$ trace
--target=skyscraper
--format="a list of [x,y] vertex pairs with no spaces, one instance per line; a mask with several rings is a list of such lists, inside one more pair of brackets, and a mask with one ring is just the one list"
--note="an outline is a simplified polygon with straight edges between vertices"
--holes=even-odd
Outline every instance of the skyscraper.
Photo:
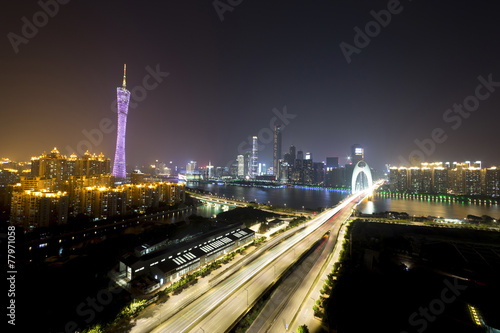
[[244,178],[245,176],[245,159],[244,155],[238,155],[237,157],[237,161],[238,169],[237,174],[238,178]]
[[251,172],[250,176],[254,178],[255,177],[258,175],[258,149],[257,136],[253,136],[252,154],[251,161]]
[[274,130],[274,136],[273,157],[273,172],[276,177],[277,180],[279,176],[279,168],[280,166],[279,161],[281,157],[282,139],[281,130],[281,126],[277,124],[276,123]]
[[353,165],[357,164],[360,161],[364,159],[364,150],[361,145],[357,144],[354,144],[351,148],[351,160]]
[[115,175],[116,179],[126,179],[125,145],[126,123],[130,98],[130,92],[126,88],[126,65],[125,63],[124,67],[123,86],[117,88],[117,110],[118,118],[117,135],[115,155],[114,161],[113,170],[112,174]]

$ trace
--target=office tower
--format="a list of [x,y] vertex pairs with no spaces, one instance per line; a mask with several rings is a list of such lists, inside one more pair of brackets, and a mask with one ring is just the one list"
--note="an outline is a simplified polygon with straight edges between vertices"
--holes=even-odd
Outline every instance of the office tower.
[[195,161],[190,161],[186,166],[186,173],[191,174],[195,172],[196,170],[196,166],[197,162]]
[[273,157],[273,173],[276,177],[276,179],[278,179],[279,173],[279,169],[280,165],[279,161],[281,157],[282,140],[281,127],[280,125],[276,124],[274,130],[274,136]]
[[258,163],[258,173],[259,177],[261,175],[267,175],[266,164],[264,163]]
[[312,160],[312,153],[308,152],[306,152],[305,156],[305,160]]
[[123,86],[117,88],[117,110],[118,118],[117,135],[115,155],[112,174],[115,175],[116,179],[123,180],[127,179],[126,178],[125,145],[126,123],[130,98],[130,92],[126,88],[126,65],[125,63],[124,67]]
[[351,160],[354,165],[360,161],[364,159],[364,150],[361,145],[357,144],[353,144],[351,148]]
[[302,167],[303,173],[303,183],[306,184],[312,184],[313,182],[314,173],[313,168],[313,163],[312,159],[305,159],[304,158]]
[[338,157],[327,157],[326,160],[326,169],[327,171],[331,171],[334,168],[339,168]]
[[290,162],[291,160],[290,166],[293,167],[294,165],[294,164],[296,157],[296,150],[295,146],[291,145],[290,148],[289,152],[290,156]]
[[325,173],[324,168],[324,163],[322,162],[317,162],[313,163],[314,174],[313,181],[314,184],[322,184],[324,181],[324,177]]
[[245,172],[245,159],[244,155],[238,155],[237,158],[238,170],[237,172],[238,178],[244,178],[246,173]]
[[303,160],[304,158],[304,156],[303,151],[298,151],[297,153],[296,160]]
[[253,178],[257,176],[258,174],[258,149],[257,136],[253,136],[252,152],[251,159],[251,165],[250,176]]
[[211,178],[214,176],[214,167],[215,166],[211,165],[211,161],[209,161],[209,165],[207,166],[208,172],[208,177]]

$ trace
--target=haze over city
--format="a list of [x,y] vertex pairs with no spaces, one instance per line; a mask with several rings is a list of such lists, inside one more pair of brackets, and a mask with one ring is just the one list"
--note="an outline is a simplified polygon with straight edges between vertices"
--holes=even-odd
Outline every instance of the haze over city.
[[[127,132],[127,164],[131,167],[147,164],[157,159],[183,165],[194,159],[201,165],[225,165],[239,154],[238,145],[269,126],[275,108],[295,116],[283,131],[283,148],[292,144],[301,150],[311,152],[315,160],[320,161],[329,156],[348,157],[351,144],[358,143],[365,147],[366,160],[380,169],[385,163],[398,164],[418,147],[413,141],[430,139],[435,128],[442,128],[448,138],[425,157],[429,161],[483,160],[485,166],[499,163],[494,147],[500,143],[496,133],[500,98],[495,91],[455,129],[456,121],[442,119],[445,112],[474,93],[480,76],[499,83],[497,4],[493,1],[470,2],[440,1],[401,1],[386,27],[382,27],[358,53],[351,53],[349,64],[340,44],[344,42],[355,47],[356,26],[365,32],[365,25],[374,19],[371,11],[387,10],[388,1],[359,1],[355,3],[323,1],[312,4],[302,1],[242,2],[231,11],[218,12],[211,1],[181,2],[150,1],[140,4],[136,1],[62,3],[57,13],[26,42],[15,45],[7,37],[2,44],[2,119],[5,126],[0,135],[2,156],[23,161],[55,146],[68,156],[86,136],[81,132],[98,128],[101,120],[108,117],[116,125],[116,114],[112,110],[116,87],[121,85],[123,63],[128,65],[128,89],[143,85],[143,79],[152,71],[166,73],[154,87],[144,98],[137,91],[136,106],[130,108]],[[10,32],[22,37],[23,17],[30,18],[41,9],[36,1],[9,3],[8,16],[0,23],[6,34]],[[92,146],[91,152],[114,156],[115,131],[105,134],[101,143]],[[269,165],[272,161],[272,144],[267,144],[260,156]]]

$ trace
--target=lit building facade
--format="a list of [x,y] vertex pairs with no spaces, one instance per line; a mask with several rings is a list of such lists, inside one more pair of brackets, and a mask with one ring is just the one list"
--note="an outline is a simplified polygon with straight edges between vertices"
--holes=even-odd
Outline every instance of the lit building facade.
[[252,142],[252,146],[251,165],[250,175],[253,179],[254,178],[258,175],[258,140],[257,136],[253,136]]
[[492,167],[485,170],[485,184],[486,192],[485,190],[487,196],[496,197],[500,197],[500,169],[496,167]]
[[478,196],[484,195],[492,197],[498,197],[499,179],[499,171],[495,166],[487,169],[480,169],[481,162],[477,161],[473,163],[467,161],[462,163],[454,162],[450,164],[449,162],[421,163],[421,167],[412,167],[408,169],[404,167],[397,168],[395,167],[390,168],[389,179],[390,187],[391,191],[418,194],[446,194]]
[[68,215],[69,200],[66,192],[50,192],[28,191],[12,191],[10,223],[21,227],[27,230],[35,228],[46,227],[67,223]]
[[125,144],[126,126],[127,117],[130,98],[130,92],[126,88],[126,65],[124,65],[124,72],[123,83],[122,87],[117,87],[117,110],[118,118],[117,135],[115,155],[112,174],[115,175],[116,179],[125,180],[126,178]]

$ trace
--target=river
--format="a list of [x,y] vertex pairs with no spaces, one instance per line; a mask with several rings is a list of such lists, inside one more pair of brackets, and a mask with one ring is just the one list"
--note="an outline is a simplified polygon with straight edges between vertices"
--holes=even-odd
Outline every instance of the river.
[[[332,207],[351,193],[347,191],[342,191],[314,188],[297,187],[269,188],[210,184],[188,184],[188,187],[198,188],[229,199],[236,199],[274,205],[285,206],[296,209],[307,208],[317,210],[327,207]],[[448,218],[464,218],[468,215],[474,215],[478,216],[487,215],[500,220],[500,205],[474,204],[429,201],[425,199],[411,199],[391,198],[375,195],[372,201],[364,200],[357,208],[363,213],[369,214],[377,212],[392,211],[405,212],[410,215],[423,216],[436,216]],[[205,212],[213,216],[217,211]]]

